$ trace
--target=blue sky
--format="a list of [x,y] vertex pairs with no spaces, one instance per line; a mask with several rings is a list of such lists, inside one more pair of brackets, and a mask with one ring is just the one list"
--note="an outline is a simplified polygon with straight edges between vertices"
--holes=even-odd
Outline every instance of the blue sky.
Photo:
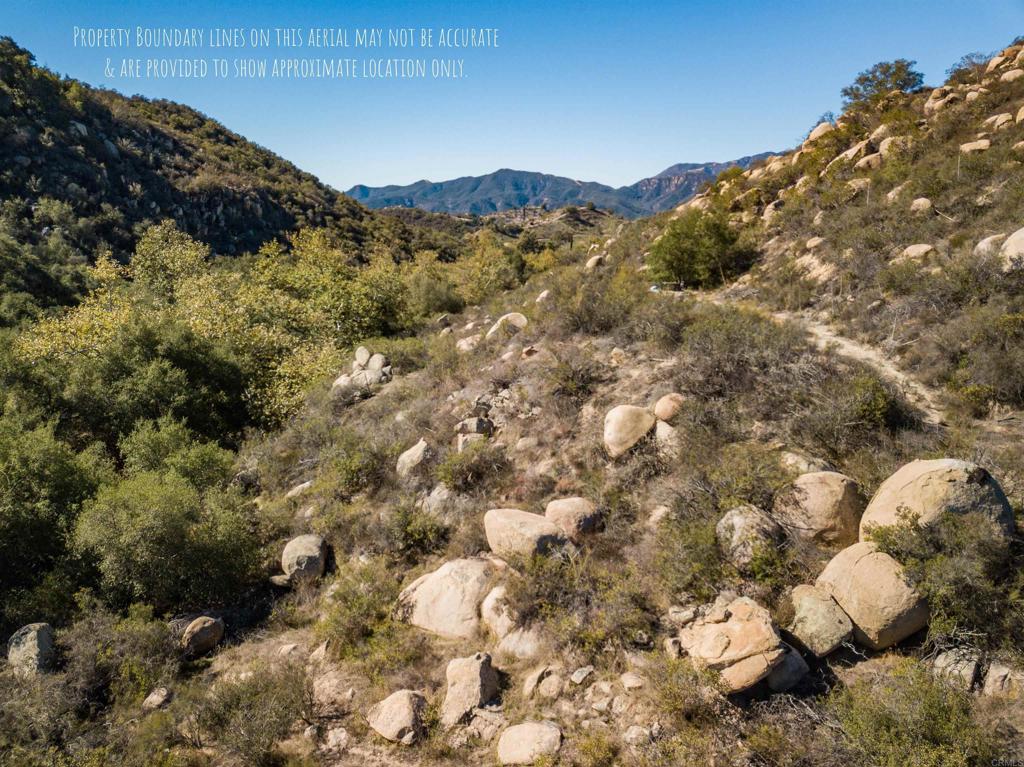
[[[376,185],[481,174],[503,167],[546,172],[621,186],[678,162],[720,160],[794,145],[822,112],[839,109],[839,90],[861,70],[882,59],[915,58],[928,83],[942,81],[946,69],[964,53],[999,49],[1024,32],[1024,0],[879,2],[775,2],[741,0],[614,2],[599,0],[502,3],[368,0],[211,1],[169,0],[0,0],[0,34],[10,35],[48,67],[96,85],[187,103],[343,190],[357,183]],[[368,27],[491,27],[499,29],[499,48],[457,52],[437,51],[414,55],[465,57],[465,80],[240,81],[236,80],[107,80],[103,71],[106,56],[140,55],[136,52],[75,49],[73,26]],[[322,55],[367,55],[367,51],[322,51]],[[167,51],[142,55],[185,55]]]

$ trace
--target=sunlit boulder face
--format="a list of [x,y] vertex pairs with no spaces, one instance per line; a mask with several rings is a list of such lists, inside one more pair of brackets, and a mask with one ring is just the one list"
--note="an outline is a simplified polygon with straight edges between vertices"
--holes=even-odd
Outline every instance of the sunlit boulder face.
[[860,541],[868,540],[874,528],[899,524],[901,513],[913,515],[921,526],[933,524],[945,514],[979,514],[992,521],[996,528],[1009,535],[1015,528],[1013,511],[999,483],[982,467],[973,463],[953,459],[916,460],[903,466],[880,486],[860,519]]

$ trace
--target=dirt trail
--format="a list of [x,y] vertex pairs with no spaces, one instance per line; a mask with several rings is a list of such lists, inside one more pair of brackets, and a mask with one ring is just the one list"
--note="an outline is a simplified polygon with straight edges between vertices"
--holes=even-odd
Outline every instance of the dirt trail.
[[945,414],[939,403],[939,392],[925,385],[899,368],[897,364],[875,347],[871,347],[841,335],[827,325],[804,314],[784,311],[774,311],[769,314],[776,321],[794,323],[808,332],[816,346],[821,349],[830,349],[841,356],[864,363],[876,371],[879,375],[899,387],[910,402],[921,410],[926,422],[937,425],[945,424]]
[[920,409],[926,422],[935,425],[944,425],[946,421],[945,413],[939,403],[941,399],[939,391],[927,386],[900,369],[899,365],[878,349],[842,335],[828,325],[805,313],[773,310],[747,298],[734,299],[720,293],[704,293],[692,292],[692,296],[698,300],[721,305],[739,306],[756,311],[780,323],[792,323],[806,331],[818,349],[828,349],[845,358],[858,361],[870,367],[885,379],[896,385],[913,405]]

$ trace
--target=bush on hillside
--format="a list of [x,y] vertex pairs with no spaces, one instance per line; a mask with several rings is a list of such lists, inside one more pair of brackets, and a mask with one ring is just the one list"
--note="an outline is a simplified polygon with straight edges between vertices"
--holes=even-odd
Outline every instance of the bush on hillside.
[[753,252],[740,244],[738,236],[723,215],[691,209],[670,224],[661,239],[652,246],[647,260],[652,278],[657,281],[681,284],[691,288],[705,288],[717,286],[748,268],[753,261]]
[[102,592],[109,603],[122,607],[134,602],[150,603],[160,612],[221,604],[236,596],[253,580],[258,559],[258,548],[251,527],[245,502],[233,491],[210,490],[204,494],[178,473],[145,471],[101,488],[95,499],[88,502],[78,520],[74,538],[83,553],[95,560],[101,576]]
[[915,660],[906,658],[898,661],[883,674],[872,675],[835,690],[829,698],[826,707],[841,729],[843,743],[861,763],[887,767],[968,767],[992,762],[1005,746],[996,734],[983,728],[974,717],[971,695],[937,678]]
[[1024,555],[1018,543],[1010,541],[990,523],[978,515],[944,514],[932,524],[920,526],[914,516],[903,512],[898,525],[875,530],[872,536],[881,549],[903,564],[906,576],[928,601],[930,610],[929,638],[941,647],[963,642],[984,649],[1024,653],[1020,640],[1024,633]]

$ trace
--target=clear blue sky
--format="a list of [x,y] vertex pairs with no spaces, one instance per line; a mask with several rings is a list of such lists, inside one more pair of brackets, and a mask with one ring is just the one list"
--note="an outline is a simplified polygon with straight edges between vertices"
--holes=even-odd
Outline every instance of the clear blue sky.
[[[481,174],[503,167],[541,171],[617,185],[630,183],[677,162],[721,160],[794,145],[822,112],[839,109],[839,90],[861,70],[882,59],[915,58],[930,84],[942,80],[946,69],[963,54],[1000,48],[1024,30],[1024,0],[941,1],[771,2],[764,0],[534,1],[492,3],[371,0],[247,0],[134,0],[0,0],[0,31],[34,52],[41,64],[90,83],[187,103],[343,190],[357,183],[376,185]],[[104,57],[138,53],[73,48],[73,26],[394,27],[478,26],[499,28],[499,48],[463,52],[467,77],[461,80],[221,81],[105,80]],[[298,55],[367,55],[364,51],[298,53]],[[181,51],[147,55],[184,55]]]

